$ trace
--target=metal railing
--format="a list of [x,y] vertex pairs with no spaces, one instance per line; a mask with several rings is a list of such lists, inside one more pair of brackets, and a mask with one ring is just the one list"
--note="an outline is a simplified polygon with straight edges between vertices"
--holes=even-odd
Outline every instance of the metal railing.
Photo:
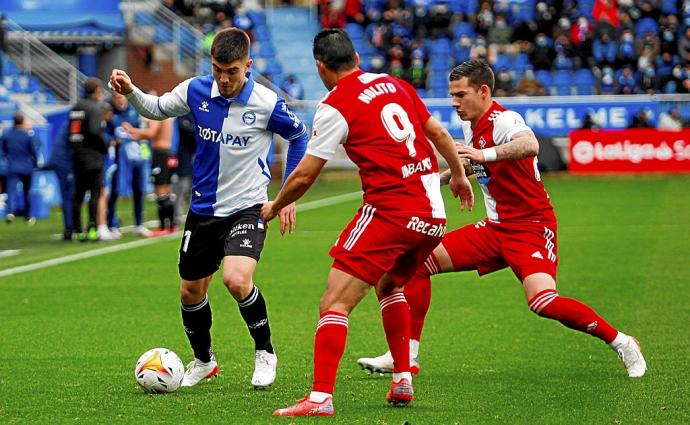
[[23,30],[20,26],[10,19],[6,19],[6,53],[9,58],[14,61],[22,71],[39,79],[43,85],[51,90],[59,101],[70,103],[74,103],[78,100],[80,88],[87,77],[71,64],[65,60],[29,32]]
[[152,45],[165,50],[167,54],[171,56],[173,68],[178,75],[189,76],[201,73],[201,62],[203,55],[201,48],[202,33],[168,9],[158,0],[123,0],[119,5],[127,25],[129,44]]

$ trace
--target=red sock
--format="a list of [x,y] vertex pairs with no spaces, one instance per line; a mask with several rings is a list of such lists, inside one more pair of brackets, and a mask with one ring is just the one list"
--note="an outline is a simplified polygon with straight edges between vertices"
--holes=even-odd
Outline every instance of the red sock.
[[345,349],[348,327],[348,317],[341,313],[331,311],[327,311],[322,314],[318,324],[315,337],[314,356],[314,380],[312,390],[315,391],[333,394],[339,363]]
[[409,343],[410,323],[410,310],[408,305],[402,292],[395,292],[379,301],[381,306],[381,311],[384,329],[388,343],[394,362],[394,373],[406,372],[410,371]]
[[540,292],[531,299],[528,303],[530,309],[540,316],[552,319],[557,320],[567,327],[583,332],[588,333],[602,340],[608,344],[614,340],[618,331],[614,328],[595,312],[592,308],[581,302],[572,298],[562,297],[553,289],[549,289]]
[[415,274],[412,278],[404,287],[404,291],[405,297],[410,308],[411,326],[410,338],[414,340],[420,341],[425,318],[428,312],[431,300],[431,283],[430,276],[434,274],[440,273],[440,266],[436,258],[432,253],[422,266],[418,268]]

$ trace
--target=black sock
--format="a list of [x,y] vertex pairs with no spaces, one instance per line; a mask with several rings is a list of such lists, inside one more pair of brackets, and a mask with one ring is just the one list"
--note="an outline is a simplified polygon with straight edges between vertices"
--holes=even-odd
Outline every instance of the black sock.
[[191,305],[181,304],[181,310],[184,328],[193,350],[195,358],[206,363],[210,361],[212,356],[210,330],[212,322],[212,315],[207,296],[200,303]]
[[266,307],[264,299],[258,288],[255,285],[249,295],[243,300],[238,302],[240,312],[247,325],[250,334],[255,342],[255,350],[267,350],[270,354],[274,352],[271,342],[271,336]]
[[163,229],[167,226],[165,225],[166,217],[166,205],[167,197],[166,195],[162,195],[157,198],[157,208],[158,216],[160,223],[160,228]]

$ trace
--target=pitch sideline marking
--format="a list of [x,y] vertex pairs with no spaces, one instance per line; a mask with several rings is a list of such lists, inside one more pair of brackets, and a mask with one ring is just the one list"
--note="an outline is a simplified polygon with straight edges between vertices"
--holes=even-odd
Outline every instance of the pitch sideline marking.
[[[42,261],[36,263],[14,267],[4,270],[0,270],[0,278],[25,272],[32,271],[56,265],[60,265],[105,254],[116,252],[138,247],[152,244],[162,240],[166,240],[179,236],[179,232],[177,233],[164,236],[139,240],[97,249]],[[320,208],[359,199],[361,198],[363,192],[359,191],[308,202],[297,206],[297,210],[301,212]]]

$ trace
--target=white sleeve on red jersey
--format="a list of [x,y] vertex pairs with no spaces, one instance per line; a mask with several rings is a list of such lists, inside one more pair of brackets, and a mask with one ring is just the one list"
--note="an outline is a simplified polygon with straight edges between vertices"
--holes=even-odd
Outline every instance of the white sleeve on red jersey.
[[333,158],[336,152],[338,145],[342,144],[346,141],[349,131],[348,125],[344,117],[336,108],[324,103],[319,103],[316,108],[313,124],[312,135],[307,147],[306,154],[318,157],[325,160],[329,160]]
[[464,138],[462,143],[469,146],[472,146],[472,137],[471,122],[469,121],[461,121],[461,127],[463,134]]
[[493,135],[494,144],[497,146],[503,144],[508,143],[515,134],[522,131],[526,131],[533,132],[526,124],[520,114],[514,111],[505,110],[499,115],[494,122]]

